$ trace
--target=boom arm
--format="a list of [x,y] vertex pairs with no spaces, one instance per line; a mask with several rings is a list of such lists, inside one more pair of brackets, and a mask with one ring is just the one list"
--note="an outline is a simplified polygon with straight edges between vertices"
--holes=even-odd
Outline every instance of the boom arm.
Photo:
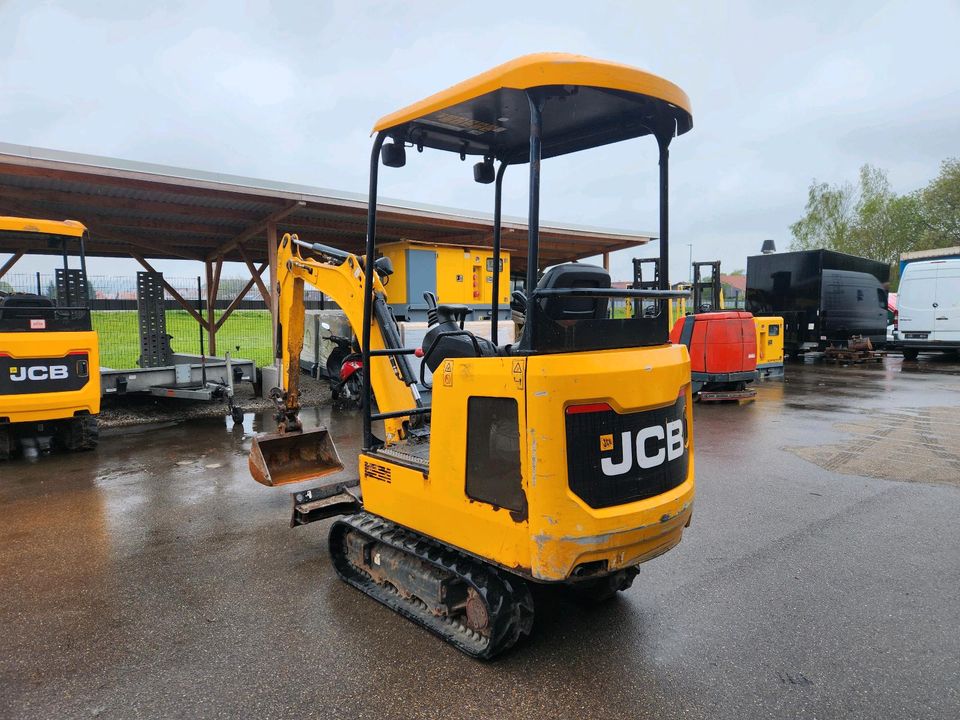
[[[333,298],[345,314],[354,332],[358,337],[362,336],[364,273],[356,255],[321,246],[322,260],[301,256],[297,235],[285,234],[279,244],[277,261],[279,292],[278,341],[282,361],[281,374],[284,390],[276,399],[279,407],[277,418],[280,432],[300,431],[302,427],[299,417],[299,395],[300,359],[304,337],[304,284],[307,283]],[[380,412],[395,412],[420,406],[420,398],[415,386],[415,378],[403,356],[371,356],[369,368],[363,368],[369,375]],[[399,334],[385,305],[386,291],[378,275],[374,272],[374,292],[384,312],[375,313],[371,329],[371,350],[399,347]],[[386,444],[392,444],[406,435],[404,424],[409,416],[385,419]]]

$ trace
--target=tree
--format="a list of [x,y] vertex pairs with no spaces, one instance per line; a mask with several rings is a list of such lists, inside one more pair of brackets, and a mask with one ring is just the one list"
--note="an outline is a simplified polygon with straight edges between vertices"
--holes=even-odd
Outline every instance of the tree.
[[15,292],[15,291],[12,285],[5,281],[0,281],[0,293],[5,293],[9,294]]
[[821,248],[838,249],[847,245],[855,222],[854,207],[854,189],[849,183],[833,187],[827,184],[814,181],[808,191],[808,198],[804,217],[789,227],[794,238],[790,250],[807,250]]
[[814,181],[809,188],[805,216],[790,227],[794,238],[790,250],[826,248],[875,260],[894,266],[892,287],[896,287],[896,265],[902,252],[940,246],[953,228],[960,234],[960,213],[951,209],[960,207],[960,162],[950,160],[943,165],[940,176],[923,190],[901,196],[893,193],[886,172],[866,164],[861,168],[857,187],[847,184],[834,186]]
[[951,158],[942,163],[939,175],[920,192],[922,223],[924,227],[923,241],[924,249],[960,245],[960,158]]

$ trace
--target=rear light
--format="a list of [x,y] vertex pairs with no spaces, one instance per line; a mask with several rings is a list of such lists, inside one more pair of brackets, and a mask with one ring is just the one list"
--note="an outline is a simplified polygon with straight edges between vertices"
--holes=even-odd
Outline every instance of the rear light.
[[[583,414],[613,411],[613,408],[607,403],[592,403],[586,404],[568,406],[564,412],[568,415]],[[677,398],[683,398],[687,395],[688,386],[684,385],[679,390]]]
[[893,320],[893,326],[894,330],[898,330],[898,326],[899,314],[897,310],[894,311]]
[[589,413],[604,412],[611,411],[612,407],[606,403],[595,403],[591,404],[575,405],[566,408],[566,415]]

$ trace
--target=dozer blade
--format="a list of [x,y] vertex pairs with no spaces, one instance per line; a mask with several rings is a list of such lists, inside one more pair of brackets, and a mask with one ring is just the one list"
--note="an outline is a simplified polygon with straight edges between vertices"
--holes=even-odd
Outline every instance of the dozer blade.
[[248,462],[250,471],[254,479],[266,486],[277,486],[320,478],[343,469],[343,465],[328,431],[324,427],[312,430],[286,433],[261,434],[254,438]]

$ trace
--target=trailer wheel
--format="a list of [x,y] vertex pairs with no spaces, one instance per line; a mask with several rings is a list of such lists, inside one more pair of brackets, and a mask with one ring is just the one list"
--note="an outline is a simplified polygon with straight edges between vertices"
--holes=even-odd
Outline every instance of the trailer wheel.
[[904,360],[909,361],[914,361],[918,359],[919,352],[919,348],[904,348],[902,351]]
[[63,444],[68,451],[86,451],[95,449],[98,445],[99,431],[97,417],[89,415],[82,415],[69,420],[63,436]]

